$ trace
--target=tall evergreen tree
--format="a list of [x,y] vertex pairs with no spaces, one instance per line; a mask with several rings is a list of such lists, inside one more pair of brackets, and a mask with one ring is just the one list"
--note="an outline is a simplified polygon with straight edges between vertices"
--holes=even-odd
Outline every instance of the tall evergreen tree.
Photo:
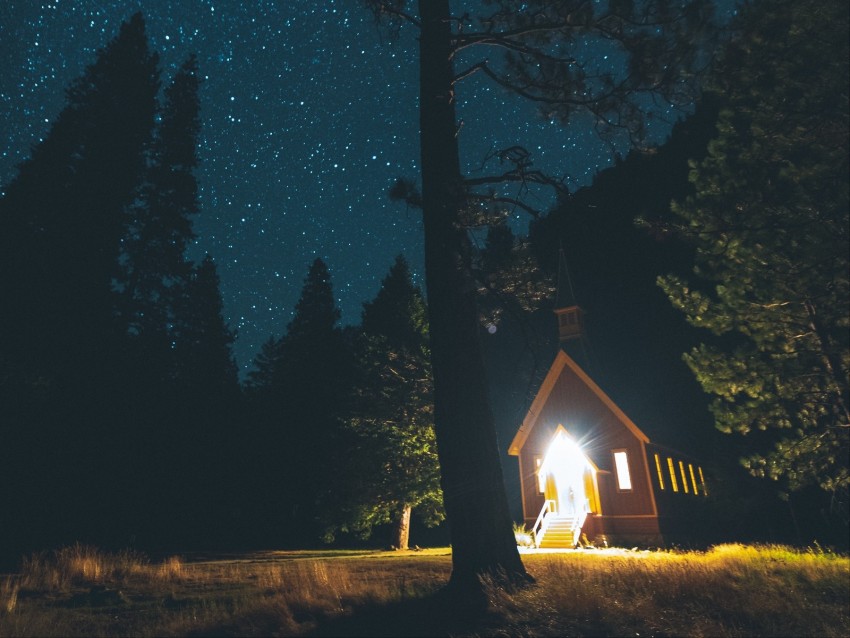
[[[191,264],[184,253],[194,237],[191,218],[199,212],[197,181],[194,172],[198,164],[197,150],[200,127],[199,82],[196,57],[190,56],[179,69],[170,85],[165,89],[165,101],[157,129],[146,179],[139,200],[133,209],[124,251],[123,293],[126,330],[136,340],[145,358],[150,359],[158,352],[164,366],[168,365],[166,354],[174,337],[169,334],[169,325],[177,321],[175,308],[192,274]],[[170,376],[171,371],[159,370],[163,377]]]
[[[236,371],[228,349],[234,335],[223,324],[218,280],[211,260],[193,270],[184,253],[192,238],[191,217],[199,210],[195,174],[199,126],[198,79],[195,58],[188,59],[165,92],[165,105],[158,110],[159,73],[157,56],[149,50],[142,15],[135,14],[68,90],[67,106],[7,189],[0,210],[0,294],[19,303],[12,313],[5,305],[0,311],[0,393],[4,444],[0,466],[9,471],[0,486],[26,494],[12,519],[26,541],[44,545],[88,537],[97,542],[164,539],[176,525],[162,526],[160,517],[178,514],[192,499],[181,482],[187,476],[186,449],[195,449],[194,458],[210,458],[237,394]],[[196,486],[215,474],[208,465],[195,464]],[[54,538],[32,536],[39,528],[55,534]],[[20,434],[7,437],[6,427]]]
[[[579,0],[495,1],[486,3],[490,12],[451,10],[448,0],[418,0],[418,13],[402,0],[370,0],[367,4],[379,15],[410,24],[419,29],[421,174],[425,251],[426,280],[435,393],[435,419],[445,505],[451,533],[454,563],[449,588],[483,603],[480,577],[484,572],[509,585],[529,581],[516,547],[504,489],[500,457],[479,338],[478,310],[466,221],[470,208],[524,205],[498,189],[504,184],[527,185],[553,183],[531,167],[527,154],[512,147],[494,155],[510,168],[499,174],[471,179],[462,176],[454,98],[463,80],[475,74],[489,78],[502,87],[541,106],[546,119],[566,122],[583,113],[589,115],[598,128],[639,137],[646,97],[654,94],[673,101],[687,100],[698,61],[694,44],[700,41],[704,2],[696,1],[672,8],[668,2],[613,2],[600,5]],[[610,73],[593,54],[608,46],[627,62],[623,74]],[[481,50],[505,52],[500,62],[484,57],[475,63],[470,57]],[[472,64],[459,72],[453,68],[461,53]],[[584,46],[594,40],[602,49]]]
[[231,351],[231,347],[236,335],[226,324],[223,315],[223,304],[220,291],[220,282],[212,256],[206,255],[202,262],[192,270],[191,276],[186,283],[183,296],[177,301],[175,323],[172,332],[175,355],[175,378],[183,385],[196,388],[211,396],[232,395],[238,386],[236,365]]
[[[298,414],[306,414],[313,411],[335,413],[337,401],[341,389],[334,386],[341,368],[340,356],[343,349],[342,333],[337,325],[341,315],[334,300],[330,274],[324,261],[317,257],[310,267],[292,319],[280,344],[280,360],[275,375],[274,383],[286,401],[287,409]],[[313,427],[326,427],[328,423],[314,423]]]
[[119,497],[122,449],[128,442],[120,417],[127,390],[121,382],[120,330],[115,319],[115,282],[119,275],[119,257],[127,223],[126,209],[138,198],[154,126],[159,79],[158,56],[149,50],[143,18],[139,13],[121,26],[118,35],[97,53],[96,59],[68,89],[66,106],[9,185],[0,204],[0,296],[9,301],[0,307],[0,396],[5,413],[0,418],[2,445],[0,491],[19,493],[18,508],[7,511],[0,526],[12,525],[0,532],[11,547],[60,542],[89,535],[104,540],[122,525],[104,526],[104,511],[111,510]]
[[254,397],[271,392],[274,383],[275,371],[279,365],[280,355],[280,341],[272,335],[262,344],[260,351],[253,360],[253,369],[248,373],[246,387],[249,394]]
[[433,419],[432,384],[428,346],[426,307],[418,288],[413,285],[406,260],[399,254],[384,281],[375,299],[364,304],[359,358],[364,373],[356,388],[352,415],[346,421],[352,437],[347,446],[349,453],[334,490],[338,504],[330,511],[334,526],[368,536],[376,524],[391,523],[393,527],[393,545],[400,549],[408,549],[411,513],[414,509],[429,526],[438,523],[444,518]]
[[[114,335],[112,285],[118,274],[118,258],[126,226],[126,210],[138,195],[154,123],[159,76],[157,55],[149,51],[142,14],[137,14],[121,26],[119,35],[98,52],[96,60],[67,90],[67,104],[45,138],[22,165],[0,204],[2,269],[2,296],[16,300],[16,307],[3,310],[3,331],[8,345],[18,348],[16,362],[43,379],[51,377],[57,366],[64,367],[65,378],[90,376],[95,370],[93,354],[104,351],[104,345]],[[87,374],[78,376],[76,367],[83,356],[89,363]]]
[[281,540],[286,543],[317,542],[321,534],[318,503],[326,500],[334,464],[341,462],[337,449],[341,419],[347,410],[353,368],[350,350],[337,324],[341,315],[334,300],[330,274],[324,262],[318,257],[310,266],[294,315],[281,339],[267,342],[257,361],[262,367],[253,378],[250,394],[259,425],[258,440],[267,454],[260,472],[265,474],[267,485],[259,487],[268,495],[267,507],[277,510],[277,526],[285,535]]
[[696,247],[695,282],[672,276],[661,280],[663,288],[692,324],[724,338],[692,350],[685,359],[706,391],[714,397],[711,408],[719,430],[755,436],[757,453],[744,461],[754,475],[784,480],[792,490],[814,483],[835,496],[847,521],[850,443],[850,341],[847,310],[850,303],[850,251],[848,127],[848,13],[842,1],[779,1],[754,3],[743,8],[738,24],[740,35],[727,49],[714,77],[712,90],[723,96],[726,107],[720,114],[717,139],[710,144],[708,158],[695,165],[691,177],[697,194],[673,206],[682,221],[681,235]]

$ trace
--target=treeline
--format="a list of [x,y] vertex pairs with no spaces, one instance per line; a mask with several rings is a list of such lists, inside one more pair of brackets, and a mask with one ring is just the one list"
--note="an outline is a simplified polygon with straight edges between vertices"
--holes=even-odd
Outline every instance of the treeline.
[[7,548],[40,547],[75,539],[118,544],[163,537],[166,521],[180,539],[200,521],[211,522],[217,492],[226,488],[224,445],[232,436],[240,390],[230,347],[235,335],[224,323],[215,263],[209,255],[197,264],[186,256],[193,239],[192,220],[199,210],[195,175],[200,118],[197,62],[189,57],[162,91],[158,56],[149,47],[141,14],[128,21],[67,90],[67,104],[7,188],[0,204],[0,294],[5,299],[0,317],[0,392],[2,428],[2,541]]
[[397,523],[396,542],[404,542],[412,508],[433,524],[443,518],[430,407],[430,383],[424,303],[402,257],[393,266],[378,297],[364,308],[364,328],[340,329],[327,268],[319,259],[311,267],[295,314],[283,337],[272,337],[259,354],[247,388],[240,387],[231,349],[236,334],[224,321],[215,261],[208,255],[196,263],[186,253],[195,238],[191,221],[200,211],[195,174],[200,127],[199,76],[195,57],[188,57],[163,89],[157,53],[150,50],[141,13],[129,19],[67,91],[67,104],[0,198],[0,480],[0,559],[13,561],[26,552],[76,541],[114,547],[157,548],[315,545],[348,532],[366,537],[375,525]]

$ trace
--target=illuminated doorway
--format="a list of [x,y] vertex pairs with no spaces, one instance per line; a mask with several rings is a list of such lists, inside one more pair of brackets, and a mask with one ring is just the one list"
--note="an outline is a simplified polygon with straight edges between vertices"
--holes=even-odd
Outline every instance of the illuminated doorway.
[[562,426],[559,425],[538,469],[539,486],[546,499],[554,502],[554,513],[559,516],[573,518],[585,513],[599,513],[598,492],[596,485],[596,468]]

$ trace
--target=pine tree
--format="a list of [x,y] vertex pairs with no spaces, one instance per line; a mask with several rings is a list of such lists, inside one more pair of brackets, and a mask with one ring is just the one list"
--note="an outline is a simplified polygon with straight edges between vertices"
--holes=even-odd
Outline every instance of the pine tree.
[[[341,389],[335,386],[342,363],[340,356],[343,349],[342,334],[337,324],[341,316],[334,300],[330,274],[324,262],[318,257],[310,267],[292,318],[280,343],[279,364],[275,373],[274,385],[280,392],[286,403],[288,411],[306,415],[316,409],[320,413],[335,414],[337,401]],[[312,427],[323,427],[328,424],[319,422]]]
[[374,300],[363,304],[362,329],[366,335],[385,339],[390,347],[419,351],[427,348],[427,311],[420,291],[413,283],[408,263],[403,255],[398,255],[384,280]]
[[255,396],[266,394],[272,390],[275,376],[275,372],[279,365],[280,357],[280,342],[272,334],[262,345],[260,351],[253,360],[253,368],[248,374],[246,386],[250,395]]
[[0,205],[0,296],[9,301],[0,307],[0,403],[5,407],[0,423],[3,502],[11,505],[2,518],[13,527],[0,530],[0,545],[31,551],[32,543],[53,544],[88,535],[108,541],[123,533],[119,525],[105,525],[105,512],[118,519],[127,464],[123,462],[135,435],[124,418],[130,389],[123,382],[122,334],[115,317],[116,299],[114,284],[119,275],[119,257],[127,223],[127,210],[139,195],[154,126],[159,79],[158,57],[149,50],[143,19],[139,13],[126,22],[67,91],[66,106],[9,185]]
[[177,320],[175,308],[192,275],[192,266],[184,253],[194,237],[191,218],[199,212],[197,181],[193,172],[198,165],[197,150],[200,129],[197,60],[191,55],[182,65],[165,91],[165,101],[157,129],[146,180],[139,201],[134,207],[123,256],[124,272],[122,280],[126,329],[135,340],[142,357],[149,360],[159,354],[161,380],[172,375],[167,354],[173,340],[168,326]]
[[432,382],[429,359],[426,308],[419,289],[413,285],[406,260],[400,255],[396,259],[374,300],[364,304],[359,359],[364,373],[356,389],[352,416],[346,419],[352,438],[347,447],[350,451],[342,468],[335,491],[337,504],[332,509],[336,527],[368,537],[374,525],[388,523],[393,525],[393,545],[399,549],[408,549],[411,513],[414,509],[429,525],[438,524],[444,518],[433,419]]
[[172,331],[176,366],[175,377],[182,385],[194,388],[211,397],[235,394],[238,385],[236,365],[231,351],[231,347],[236,335],[227,325],[223,317],[223,304],[220,291],[220,282],[214,260],[207,254],[200,264],[193,269],[177,308],[175,325]]
[[484,248],[478,251],[477,266],[480,298],[479,303],[481,322],[491,332],[498,326],[505,311],[531,313],[549,302],[555,291],[552,279],[543,273],[533,252],[529,238],[516,236],[507,224],[499,224],[488,227]]
[[262,366],[255,376],[250,394],[259,429],[257,439],[266,455],[261,472],[270,484],[261,487],[276,506],[279,530],[285,543],[316,542],[321,534],[318,503],[327,500],[333,473],[343,454],[338,448],[342,417],[346,414],[352,379],[352,356],[341,331],[337,325],[340,315],[334,300],[330,274],[325,263],[318,257],[310,267],[292,318],[281,340],[269,340],[257,362]]
[[159,85],[158,56],[149,51],[142,14],[137,14],[121,26],[119,35],[98,52],[96,61],[67,90],[67,104],[45,138],[33,150],[32,157],[22,164],[0,205],[2,269],[2,296],[16,300],[16,307],[3,310],[2,330],[7,346],[18,351],[12,357],[23,370],[47,382],[59,370],[66,381],[77,375],[76,368],[82,357],[89,361],[88,375],[96,371],[92,354],[105,352],[115,332],[113,283],[118,275],[118,260],[126,225],[126,211],[138,194],[152,133]]
[[843,2],[784,1],[756,3],[745,7],[737,24],[740,34],[728,48],[715,74],[712,88],[726,103],[718,122],[718,137],[710,144],[708,157],[695,165],[691,177],[697,194],[673,206],[683,223],[680,234],[696,247],[695,281],[672,276],[662,279],[661,286],[692,324],[723,337],[687,353],[686,360],[706,392],[714,397],[711,408],[719,430],[751,435],[757,453],[744,461],[753,474],[783,481],[791,490],[815,483],[836,497],[847,520],[850,442],[850,352],[848,326],[850,251],[848,161],[848,14]]

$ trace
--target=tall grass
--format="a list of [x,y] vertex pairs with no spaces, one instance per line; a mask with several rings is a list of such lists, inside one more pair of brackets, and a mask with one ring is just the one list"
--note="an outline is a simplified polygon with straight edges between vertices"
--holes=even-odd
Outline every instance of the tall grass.
[[[538,580],[539,586],[512,596],[495,589],[493,605],[505,610],[504,622],[519,631],[531,627],[534,635],[588,634],[635,635],[737,636],[741,635],[838,636],[850,635],[850,562],[847,558],[777,546],[756,547],[732,544],[715,547],[707,552],[630,552],[618,550],[541,556],[526,556],[525,563]],[[539,612],[529,616],[530,608]]]
[[117,553],[108,553],[87,545],[76,544],[49,553],[42,552],[23,559],[22,564],[20,586],[25,589],[54,590],[64,591],[75,585],[120,580],[133,575],[149,574],[150,568],[147,560],[143,555],[129,551]]
[[744,636],[756,635],[850,636],[850,559],[818,550],[800,551],[780,546],[721,545],[707,552],[640,552],[613,549],[524,554],[523,561],[537,582],[529,588],[509,593],[485,582],[490,604],[488,613],[467,625],[458,625],[440,611],[441,598],[434,596],[447,580],[452,565],[448,550],[415,553],[373,552],[367,555],[302,558],[298,553],[248,556],[243,560],[187,562],[175,557],[154,563],[135,553],[109,554],[81,545],[26,559],[19,574],[0,580],[0,636],[130,635],[149,636],[220,635],[247,636],[284,635],[493,635],[502,636],[625,635]]

